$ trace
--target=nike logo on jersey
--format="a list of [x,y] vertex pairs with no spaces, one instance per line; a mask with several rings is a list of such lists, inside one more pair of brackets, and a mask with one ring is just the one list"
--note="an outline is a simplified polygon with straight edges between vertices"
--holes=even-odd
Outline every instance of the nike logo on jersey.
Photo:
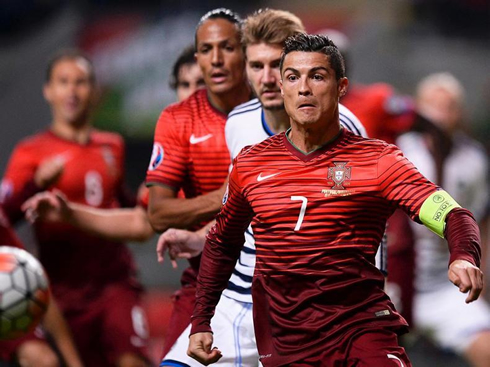
[[209,139],[214,135],[212,134],[208,134],[200,137],[196,137],[193,133],[190,138],[190,144],[197,144],[205,141]]
[[267,179],[275,176],[279,174],[280,172],[279,173],[269,174],[271,175],[262,176],[262,173],[259,174],[257,178],[257,181],[260,182]]

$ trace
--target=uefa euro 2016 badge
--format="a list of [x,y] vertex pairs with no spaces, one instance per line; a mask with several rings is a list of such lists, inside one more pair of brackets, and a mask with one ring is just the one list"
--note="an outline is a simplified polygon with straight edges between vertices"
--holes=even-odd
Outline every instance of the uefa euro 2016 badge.
[[347,162],[333,162],[336,166],[328,168],[328,174],[327,179],[333,180],[334,184],[332,187],[333,190],[344,190],[345,188],[343,185],[345,180],[351,179],[351,167],[346,167]]
[[154,143],[153,148],[152,154],[150,162],[148,169],[151,171],[156,169],[161,163],[163,161],[164,155],[164,150],[161,144],[159,143]]
[[229,185],[227,185],[226,190],[222,199],[222,205],[225,205],[228,199],[229,189]]

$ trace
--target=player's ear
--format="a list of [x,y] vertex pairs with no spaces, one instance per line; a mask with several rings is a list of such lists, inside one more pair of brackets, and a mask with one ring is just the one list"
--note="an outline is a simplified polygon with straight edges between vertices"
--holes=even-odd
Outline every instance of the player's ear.
[[279,81],[280,88],[281,92],[281,96],[284,97],[283,86],[283,82],[282,77]]
[[345,77],[341,78],[340,77],[338,84],[338,88],[339,98],[343,97],[347,92],[349,84],[349,80]]
[[43,87],[43,95],[44,97],[47,102],[51,102],[52,96],[51,88],[50,87],[49,83],[45,83]]

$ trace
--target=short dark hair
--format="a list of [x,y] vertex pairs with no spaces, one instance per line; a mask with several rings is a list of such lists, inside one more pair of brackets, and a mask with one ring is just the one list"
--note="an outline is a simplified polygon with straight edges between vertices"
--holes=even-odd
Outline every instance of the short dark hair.
[[95,72],[93,64],[91,60],[88,55],[84,52],[78,49],[61,49],[54,54],[48,61],[46,72],[46,82],[49,82],[51,80],[52,74],[54,68],[57,63],[63,60],[73,60],[82,59],[88,64],[89,68],[89,77],[92,83],[94,83],[96,78],[95,77]]
[[242,20],[239,15],[235,12],[229,9],[225,8],[218,8],[208,12],[201,17],[196,27],[195,34],[195,46],[197,49],[197,33],[199,29],[207,20],[218,19],[222,19],[226,20],[235,25],[239,33],[239,39],[241,39],[241,32]]
[[338,48],[327,36],[321,35],[313,35],[302,33],[289,37],[285,42],[285,44],[281,58],[280,65],[281,74],[282,73],[285,56],[289,53],[294,51],[305,52],[319,52],[329,56],[330,65],[335,72],[337,81],[341,78],[345,77],[345,67],[344,60]]
[[179,56],[175,62],[173,66],[169,84],[172,90],[176,90],[178,86],[179,82],[179,71],[183,65],[192,65],[197,63],[195,56],[195,49],[194,45],[189,45],[181,52]]

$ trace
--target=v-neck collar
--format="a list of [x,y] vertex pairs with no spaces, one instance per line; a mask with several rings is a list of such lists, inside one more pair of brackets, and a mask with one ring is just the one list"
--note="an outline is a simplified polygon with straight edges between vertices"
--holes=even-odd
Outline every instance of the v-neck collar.
[[287,135],[291,128],[286,131],[283,135],[283,141],[286,148],[293,155],[299,159],[305,162],[311,161],[312,159],[316,158],[337,145],[344,139],[345,135],[345,130],[342,126],[339,134],[330,141],[326,143],[322,146],[308,153],[305,153],[298,149],[289,139]]

